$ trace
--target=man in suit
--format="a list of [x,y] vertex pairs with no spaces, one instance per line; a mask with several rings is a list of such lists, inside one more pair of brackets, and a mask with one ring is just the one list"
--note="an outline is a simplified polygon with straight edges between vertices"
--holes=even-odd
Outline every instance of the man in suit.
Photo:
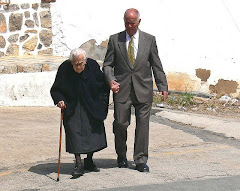
[[130,124],[131,112],[131,106],[133,105],[135,109],[136,123],[135,135],[134,152],[133,156],[136,168],[139,172],[149,172],[149,168],[146,163],[148,158],[149,130],[149,122],[150,114],[153,98],[153,91],[152,70],[154,75],[157,87],[164,100],[166,100],[168,96],[168,87],[166,78],[158,53],[155,37],[140,30],[138,28],[141,21],[139,11],[132,8],[125,11],[124,18],[125,26],[125,30],[119,33],[110,36],[106,55],[103,67],[103,71],[113,93],[114,99],[114,114],[113,131],[115,135],[115,147],[117,155],[117,163],[119,168],[128,168],[128,163],[126,155],[127,149],[126,140],[127,142],[127,128]]

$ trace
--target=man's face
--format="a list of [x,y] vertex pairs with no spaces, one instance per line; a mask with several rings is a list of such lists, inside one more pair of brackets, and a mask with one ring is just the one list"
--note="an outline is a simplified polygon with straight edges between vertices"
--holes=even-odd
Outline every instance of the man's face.
[[85,69],[86,62],[84,58],[84,55],[82,54],[79,56],[73,56],[72,60],[72,64],[75,71],[75,72],[80,73]]
[[125,16],[124,20],[125,24],[125,28],[127,32],[130,36],[132,36],[137,32],[139,24],[140,24],[141,19],[138,20],[137,16],[138,15],[134,12],[129,11]]

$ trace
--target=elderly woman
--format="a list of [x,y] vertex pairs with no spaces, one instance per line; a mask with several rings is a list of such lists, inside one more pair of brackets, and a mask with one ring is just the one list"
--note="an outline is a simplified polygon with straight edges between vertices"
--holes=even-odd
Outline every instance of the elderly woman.
[[[82,49],[78,48],[71,51],[70,59],[65,61],[59,66],[55,81],[50,91],[53,101],[59,108],[64,109],[63,121],[66,137],[66,151],[75,155],[76,162],[74,171],[72,172],[72,176],[76,178],[83,175],[85,170],[98,172],[99,170],[93,162],[92,157],[93,157],[93,153],[101,150],[107,147],[106,137],[104,124],[103,122],[107,115],[108,107],[108,101],[109,91],[108,87],[105,83],[104,76],[98,64],[95,60],[86,57],[86,52]],[[82,163],[80,154],[87,154],[87,158],[84,159],[84,166]]]

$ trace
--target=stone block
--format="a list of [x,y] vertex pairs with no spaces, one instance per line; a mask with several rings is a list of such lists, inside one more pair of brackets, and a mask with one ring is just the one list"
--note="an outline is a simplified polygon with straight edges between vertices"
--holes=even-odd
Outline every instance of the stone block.
[[5,48],[6,44],[6,41],[4,37],[2,36],[0,36],[0,48]]
[[8,12],[12,12],[16,11],[20,9],[19,6],[20,5],[14,4],[8,4],[10,5],[5,5],[4,4],[3,9]]
[[28,3],[23,3],[25,4],[21,4],[21,8],[24,9],[29,9],[30,8],[30,4]]
[[26,30],[25,33],[37,33],[37,30]]
[[33,37],[23,44],[23,49],[26,50],[30,51],[34,51],[35,47],[36,48],[38,40],[38,38],[39,37],[35,36]]
[[[49,9],[50,8],[50,4],[48,3],[42,3],[40,4],[41,8],[48,8]],[[46,1],[47,0],[45,0],[45,1]]]
[[20,37],[20,42],[22,42],[26,40],[29,36],[29,34],[26,34]]
[[47,48],[49,49],[38,51],[39,56],[40,55],[47,55],[45,54],[49,55],[52,55],[53,53],[53,49],[51,48]]
[[58,67],[60,66],[61,62],[54,63],[54,62],[50,64],[43,64],[42,71],[42,72],[47,71],[57,71]]
[[81,45],[80,48],[84,49],[86,52],[89,58],[96,59],[94,60],[99,60],[103,61],[107,50],[108,49],[104,47],[99,45],[96,45],[96,40],[94,39],[92,39],[88,41]]
[[25,18],[30,18],[30,12],[29,11],[25,11],[24,14]]
[[51,19],[51,15],[50,11],[44,11],[40,12],[40,17],[41,27],[44,28],[51,29],[52,25],[51,23],[52,23]]
[[50,71],[49,66],[51,65],[47,64],[43,64],[42,67],[42,72],[46,71]]
[[39,27],[39,24],[38,15],[36,11],[34,14],[33,12],[33,18],[37,27]]
[[25,26],[27,26],[27,28],[34,28],[34,21],[32,20],[26,20],[25,22]]
[[7,31],[6,18],[5,17],[1,12],[0,15],[0,33],[6,33]]
[[22,64],[18,64],[16,65],[18,70],[18,73],[28,73],[37,72],[41,72],[42,70],[42,64],[34,63],[33,65],[32,63],[26,64],[20,63]]
[[39,42],[37,49],[41,49],[42,48],[42,44],[40,43]]
[[0,57],[1,57],[5,56],[4,52],[1,52],[0,50]]
[[18,40],[19,34],[12,34],[14,35],[10,35],[8,39],[9,43],[16,43]]
[[17,66],[13,64],[1,64],[0,67],[0,74],[12,74],[17,73]]
[[21,30],[23,21],[23,14],[21,13],[12,13],[9,18],[9,28],[10,32],[17,31],[17,30]]
[[10,44],[7,49],[6,54],[8,56],[18,56],[19,54],[19,45],[15,44]]
[[32,8],[37,11],[39,6],[39,4],[38,3],[34,3],[33,5],[32,3]]
[[42,44],[46,47],[49,47],[52,43],[52,34],[51,30],[41,30],[39,34],[40,40]]

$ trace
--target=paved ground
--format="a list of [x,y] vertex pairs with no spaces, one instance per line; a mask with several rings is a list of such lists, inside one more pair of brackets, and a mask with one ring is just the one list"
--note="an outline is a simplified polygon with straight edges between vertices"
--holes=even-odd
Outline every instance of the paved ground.
[[[133,147],[134,123],[135,119],[132,116],[132,124],[129,128],[128,135],[128,158],[130,162],[130,169],[120,169],[116,167],[116,155],[114,149],[113,135],[111,126],[113,119],[113,112],[111,109],[105,122],[108,142],[108,147],[102,151],[98,152],[94,157],[96,163],[101,169],[101,173],[87,173],[78,179],[71,179],[71,173],[74,167],[73,163],[74,157],[65,152],[64,139],[63,140],[61,173],[60,182],[56,182],[57,174],[57,165],[59,138],[60,110],[55,107],[0,107],[0,141],[1,145],[0,150],[0,190],[117,190],[192,190],[240,190],[240,144],[239,139],[240,121],[236,120],[217,118],[171,111],[162,109],[160,111],[153,107],[153,114],[151,118],[149,158],[150,173],[140,173],[134,169],[134,165],[132,159]],[[172,123],[168,119],[188,124],[187,126],[180,124]],[[197,126],[192,128],[190,125]]]

